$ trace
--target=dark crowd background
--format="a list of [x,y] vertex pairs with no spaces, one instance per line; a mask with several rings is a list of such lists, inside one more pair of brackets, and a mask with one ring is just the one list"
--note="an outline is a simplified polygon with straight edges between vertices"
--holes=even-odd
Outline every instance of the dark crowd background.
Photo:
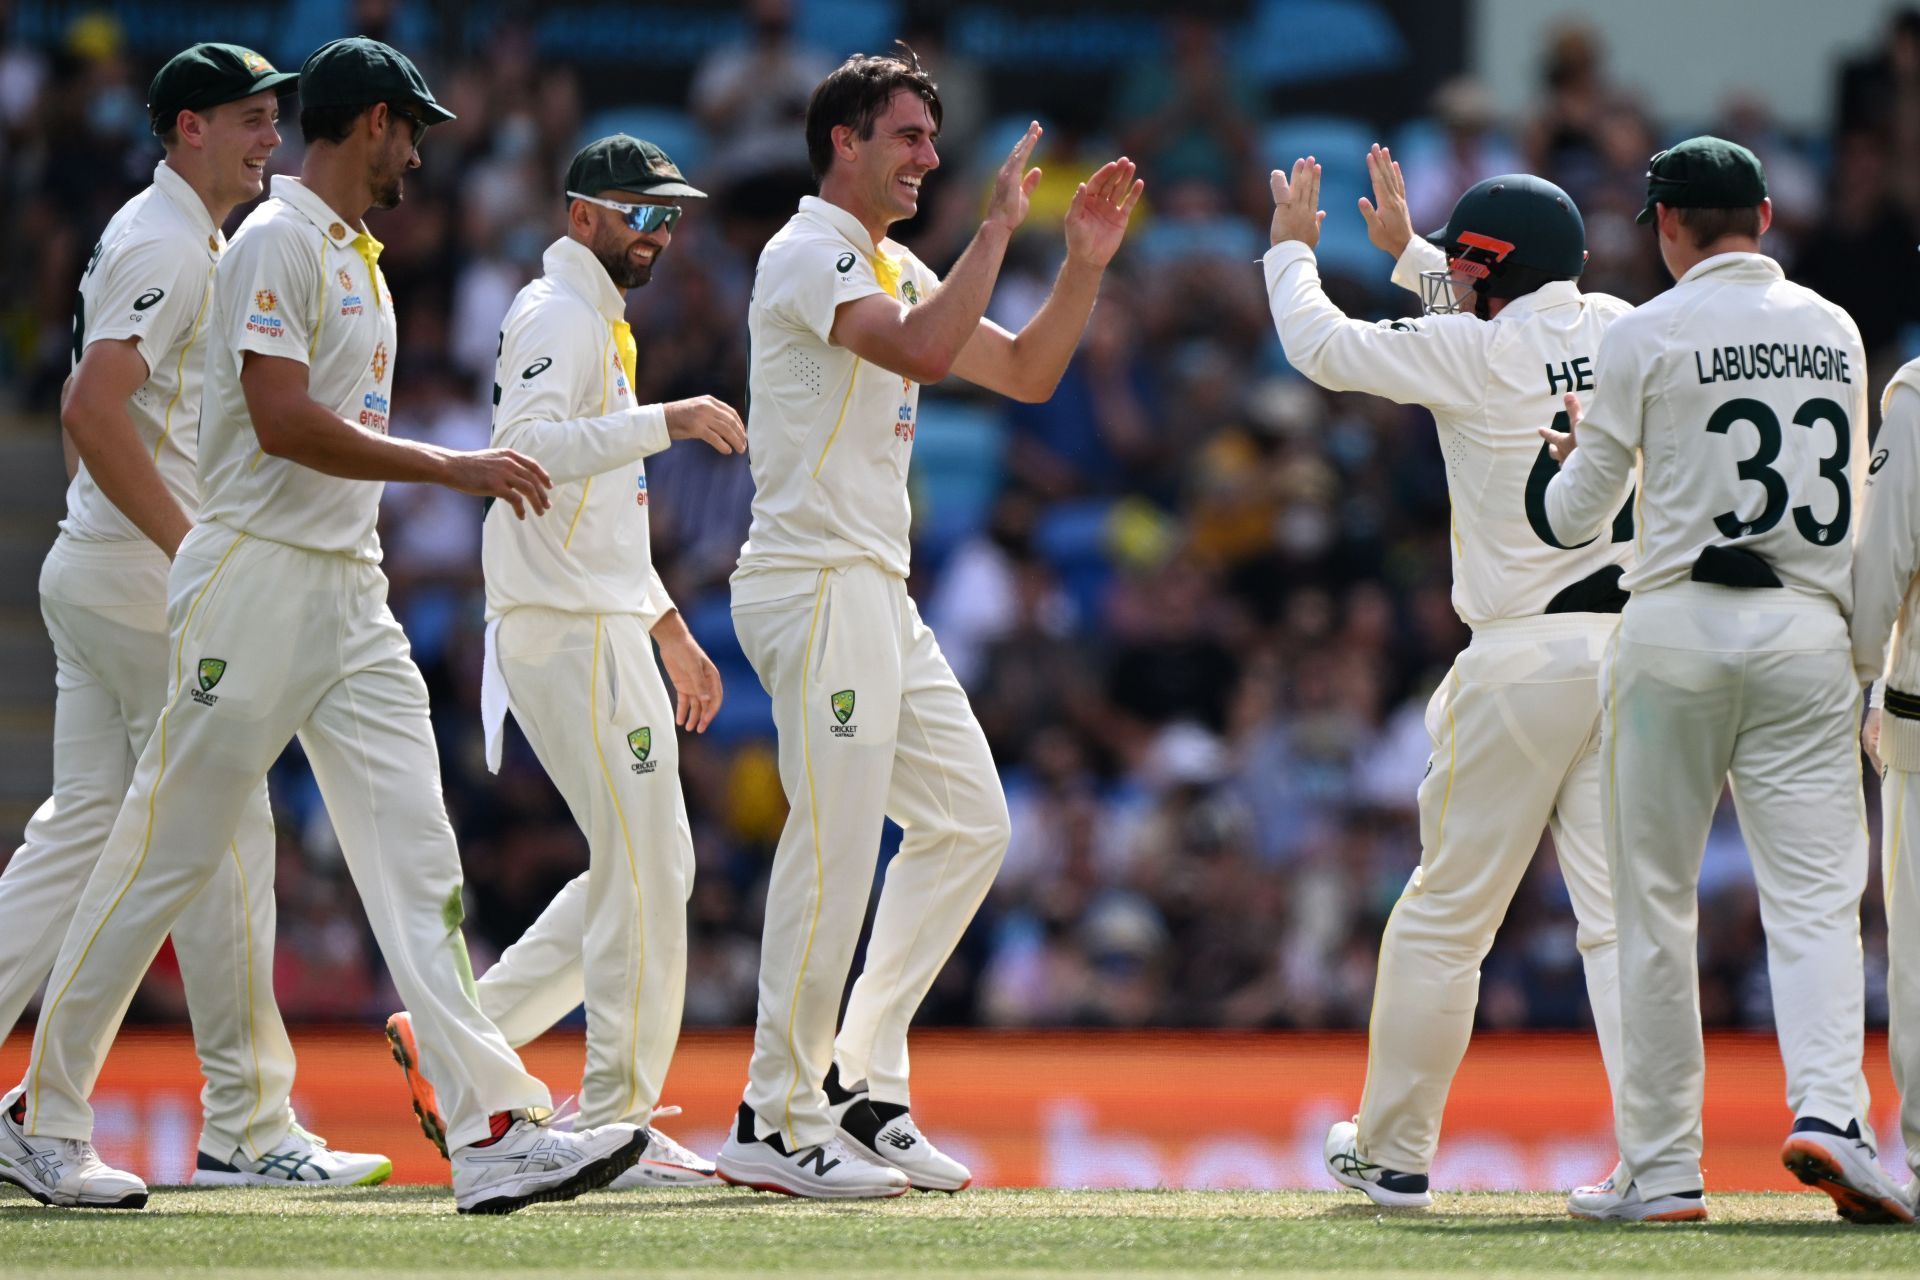
[[[922,1013],[924,1024],[1348,1028],[1366,1025],[1379,930],[1420,853],[1413,796],[1429,752],[1423,705],[1468,634],[1449,607],[1448,502],[1440,453],[1426,412],[1317,390],[1286,368],[1262,296],[1268,169],[1311,151],[1326,164],[1324,264],[1335,297],[1364,317],[1414,313],[1355,214],[1368,143],[1388,142],[1405,167],[1417,226],[1439,226],[1457,193],[1484,176],[1524,168],[1558,181],[1585,210],[1592,256],[1584,286],[1643,301],[1667,285],[1650,234],[1632,224],[1652,151],[1702,129],[1744,140],[1765,159],[1777,213],[1768,251],[1860,322],[1877,386],[1920,344],[1920,13],[1908,12],[1835,74],[1835,128],[1817,137],[1784,133],[1759,96],[1729,101],[1714,119],[1660,122],[1612,77],[1604,37],[1568,26],[1537,50],[1537,91],[1523,115],[1503,118],[1462,67],[1465,1],[1184,6],[1174,18],[1136,7],[981,3],[920,9],[909,0],[757,0],[749,6],[464,5],[305,0],[283,6],[121,4],[101,11],[0,2],[0,279],[0,389],[34,429],[53,433],[77,273],[100,226],[148,180],[159,149],[144,125],[145,84],[163,58],[198,38],[248,42],[287,67],[332,35],[364,31],[408,49],[459,120],[431,131],[401,208],[372,216],[401,320],[392,431],[457,447],[485,446],[498,321],[563,224],[559,174],[582,141],[622,128],[661,143],[713,200],[693,203],[650,285],[630,295],[642,400],[745,395],[747,305],[757,251],[809,189],[800,124],[809,90],[842,55],[905,36],[941,84],[946,124],[920,216],[894,233],[937,269],[948,267],[975,227],[991,174],[1030,116],[1044,121],[1043,183],[1008,257],[989,314],[1016,328],[1041,301],[1063,248],[1059,222],[1078,178],[1122,150],[1138,160],[1149,194],[1072,366],[1049,404],[1017,407],[952,382],[926,391],[911,480],[917,521],[913,590],[984,723],[1013,811],[1006,870]],[[767,871],[783,815],[768,702],[733,638],[725,588],[747,525],[751,485],[745,461],[681,447],[650,461],[655,557],[689,624],[723,671],[728,701],[710,733],[683,743],[684,781],[697,847],[686,1016],[690,1025],[750,1023]],[[479,502],[440,489],[390,485],[381,528],[395,605],[430,685],[447,795],[466,864],[475,966],[482,969],[586,862],[583,837],[518,735],[497,778],[484,770],[478,701],[482,603]],[[367,1020],[396,1004],[297,745],[271,775],[279,835],[279,996],[290,1020]],[[1480,1021],[1489,1027],[1572,1028],[1589,1022],[1567,898],[1546,843],[1484,968]],[[1714,1025],[1769,1025],[1763,931],[1739,833],[1724,805],[1707,853],[1702,905],[1703,1007]],[[1863,902],[1871,1012],[1884,1018],[1884,924],[1876,881]],[[164,952],[134,1017],[173,1020],[184,1010]],[[273,171],[297,171],[301,142],[291,109]]]

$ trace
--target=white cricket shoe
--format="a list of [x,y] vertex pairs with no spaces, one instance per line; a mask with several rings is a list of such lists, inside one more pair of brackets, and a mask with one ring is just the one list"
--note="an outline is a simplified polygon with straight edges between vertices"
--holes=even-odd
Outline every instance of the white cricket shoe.
[[1850,1222],[1861,1224],[1914,1223],[1915,1210],[1904,1189],[1896,1185],[1880,1166],[1873,1148],[1859,1138],[1857,1121],[1845,1132],[1830,1132],[1834,1126],[1804,1118],[1796,1122],[1781,1152],[1782,1164],[1803,1183],[1826,1192],[1834,1201],[1837,1215]]
[[[714,1186],[719,1184],[715,1165],[651,1125],[646,1130],[648,1141],[638,1161],[609,1184],[608,1190],[657,1189],[672,1186]],[[679,1114],[679,1107],[655,1108],[654,1115]]]
[[493,1138],[453,1150],[451,1159],[456,1208],[463,1214],[506,1214],[531,1204],[569,1200],[610,1183],[637,1160],[646,1143],[646,1132],[631,1124],[617,1123],[577,1132],[563,1132],[515,1113],[497,1113],[493,1118]]
[[383,1155],[332,1150],[322,1139],[294,1123],[285,1139],[274,1149],[251,1161],[237,1150],[231,1163],[199,1151],[191,1184],[197,1186],[323,1186],[328,1187],[373,1186],[384,1182],[392,1175],[392,1163]]
[[136,1175],[106,1166],[90,1141],[27,1135],[25,1131],[25,1096],[17,1091],[0,1104],[0,1180],[15,1185],[44,1205],[78,1208],[143,1209],[149,1199],[147,1185]]
[[1699,1191],[1644,1198],[1633,1183],[1627,1180],[1623,1164],[1600,1184],[1578,1188],[1569,1195],[1568,1208],[1571,1216],[1594,1221],[1705,1221],[1708,1216],[1704,1193]]
[[906,1173],[863,1157],[839,1138],[789,1153],[778,1132],[763,1139],[756,1137],[754,1112],[742,1102],[734,1131],[730,1133],[716,1160],[717,1173],[727,1183],[804,1198],[839,1199],[884,1198],[904,1195],[911,1187]]
[[967,1167],[939,1150],[927,1139],[903,1105],[873,1102],[864,1081],[849,1087],[841,1086],[837,1065],[831,1066],[823,1086],[841,1139],[859,1155],[907,1174],[914,1190],[956,1193],[971,1184],[971,1174]]
[[1328,1173],[1338,1183],[1363,1192],[1375,1203],[1384,1207],[1425,1209],[1432,1205],[1428,1174],[1396,1171],[1367,1160],[1359,1154],[1357,1144],[1357,1121],[1333,1123],[1328,1132],[1323,1149],[1323,1160]]

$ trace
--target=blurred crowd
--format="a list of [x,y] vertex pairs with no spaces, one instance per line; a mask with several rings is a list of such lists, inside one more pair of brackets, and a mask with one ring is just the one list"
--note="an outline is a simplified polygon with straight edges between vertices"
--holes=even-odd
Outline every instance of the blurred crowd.
[[[1584,209],[1592,256],[1584,286],[1643,301],[1667,284],[1650,233],[1633,225],[1651,152],[1704,129],[1745,141],[1766,161],[1777,216],[1768,246],[1794,276],[1850,309],[1864,333],[1876,388],[1920,340],[1920,11],[1838,72],[1832,134],[1796,138],[1772,124],[1761,96],[1727,102],[1719,119],[1659,122],[1611,76],[1602,39],[1568,27],[1540,50],[1537,97],[1522,117],[1503,120],[1471,78],[1438,83],[1426,115],[1387,127],[1328,114],[1276,118],[1262,93],[1228,73],[1234,31],[1201,18],[1170,18],[1153,57],[1116,67],[1089,119],[1052,121],[1036,158],[1047,174],[1001,276],[990,314],[1016,328],[1042,300],[1062,251],[1060,220],[1078,178],[1122,150],[1137,160],[1149,194],[1078,355],[1050,403],[1017,407],[951,382],[925,393],[913,475],[918,523],[914,590],[984,723],[1012,806],[1014,839],[1002,877],[921,1015],[930,1024],[1293,1027],[1364,1027],[1380,927],[1420,854],[1414,797],[1429,751],[1423,707],[1467,633],[1450,608],[1445,472],[1427,414],[1363,396],[1325,394],[1290,373],[1277,347],[1255,262],[1266,245],[1266,170],[1310,149],[1325,163],[1329,290],[1356,315],[1417,312],[1418,299],[1393,291],[1354,211],[1368,142],[1389,142],[1407,175],[1417,226],[1439,226],[1457,193],[1486,175],[1526,168],[1562,184]],[[683,95],[592,107],[580,73],[538,55],[528,28],[504,23],[472,54],[413,48],[457,122],[433,129],[401,208],[372,218],[401,318],[393,432],[464,448],[485,445],[498,321],[562,223],[559,173],[585,136],[624,127],[658,140],[714,198],[692,206],[649,285],[630,296],[642,402],[711,392],[740,405],[746,381],[746,312],[757,250],[809,188],[799,122],[812,84],[848,50],[808,46],[783,0],[757,0],[740,30],[697,57]],[[750,1022],[766,874],[784,813],[766,703],[730,632],[725,584],[746,528],[751,483],[743,460],[677,448],[649,464],[655,555],[672,593],[727,679],[728,705],[711,733],[682,747],[697,856],[687,1001],[690,1025]],[[140,108],[155,59],[128,54],[111,19],[81,18],[59,46],[0,50],[0,135],[7,279],[0,370],[21,407],[45,412],[66,369],[71,291],[92,236],[158,158]],[[480,729],[480,504],[445,489],[388,487],[381,529],[394,601],[431,688],[446,790],[468,870],[470,940],[481,969],[585,863],[584,840],[523,741],[512,740],[498,777],[484,770]],[[297,746],[272,775],[280,838],[278,992],[290,1019],[383,1017],[394,1000]],[[903,32],[941,83],[947,120],[921,216],[894,233],[938,271],[952,263],[976,224],[988,178],[1029,116],[927,16]],[[1589,1022],[1568,901],[1546,843],[1483,970],[1481,1021],[1491,1027],[1577,1027]],[[1702,897],[1703,1008],[1712,1025],[1770,1023],[1758,907],[1729,807],[1713,830]],[[1863,903],[1873,1016],[1884,1017],[1884,928],[1876,882]],[[164,957],[138,1013],[179,1016]],[[396,5],[359,4],[356,29],[391,35]],[[297,169],[301,141],[291,115],[274,170]]]

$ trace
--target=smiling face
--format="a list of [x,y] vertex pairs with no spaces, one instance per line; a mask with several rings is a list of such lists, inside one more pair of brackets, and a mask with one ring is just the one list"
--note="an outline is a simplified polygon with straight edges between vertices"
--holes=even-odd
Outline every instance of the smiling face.
[[217,204],[235,205],[256,199],[262,192],[267,161],[282,140],[277,127],[279,116],[278,96],[275,90],[267,90],[202,112],[182,112],[182,118],[197,117],[197,126],[183,130],[182,136],[192,136],[205,153],[207,169],[214,187],[211,195]]
[[[574,237],[583,241],[602,264],[615,286],[623,290],[642,287],[649,282],[653,265],[671,242],[672,234],[664,227],[643,233],[631,230],[617,211],[576,199],[571,203],[569,216]],[[678,202],[675,197],[658,197],[622,190],[609,190],[596,193],[600,198],[622,204],[670,206]]]
[[922,180],[941,163],[934,144],[939,132],[923,97],[904,87],[894,93],[885,109],[875,119],[871,138],[861,138],[850,128],[835,128],[836,141],[851,150],[850,171],[856,189],[880,220],[889,224],[914,216],[919,210]]

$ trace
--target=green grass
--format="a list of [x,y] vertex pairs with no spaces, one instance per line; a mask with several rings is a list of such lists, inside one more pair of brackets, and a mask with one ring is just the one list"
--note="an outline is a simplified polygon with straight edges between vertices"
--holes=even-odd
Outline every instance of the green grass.
[[500,1272],[578,1277],[630,1274],[901,1276],[1240,1276],[1473,1274],[1486,1280],[1503,1275],[1849,1275],[1863,1272],[1920,1275],[1920,1237],[1913,1228],[1861,1228],[1838,1222],[1822,1194],[1711,1195],[1709,1224],[1622,1225],[1575,1222],[1565,1217],[1563,1196],[1539,1194],[1445,1194],[1431,1213],[1382,1213],[1356,1196],[1325,1192],[1073,1192],[993,1190],[836,1206],[726,1189],[596,1194],[571,1204],[531,1208],[506,1219],[459,1218],[444,1189],[385,1188],[341,1191],[159,1189],[145,1212],[57,1211],[0,1191],[0,1278],[68,1274],[277,1276],[300,1280],[330,1273],[391,1278]]

